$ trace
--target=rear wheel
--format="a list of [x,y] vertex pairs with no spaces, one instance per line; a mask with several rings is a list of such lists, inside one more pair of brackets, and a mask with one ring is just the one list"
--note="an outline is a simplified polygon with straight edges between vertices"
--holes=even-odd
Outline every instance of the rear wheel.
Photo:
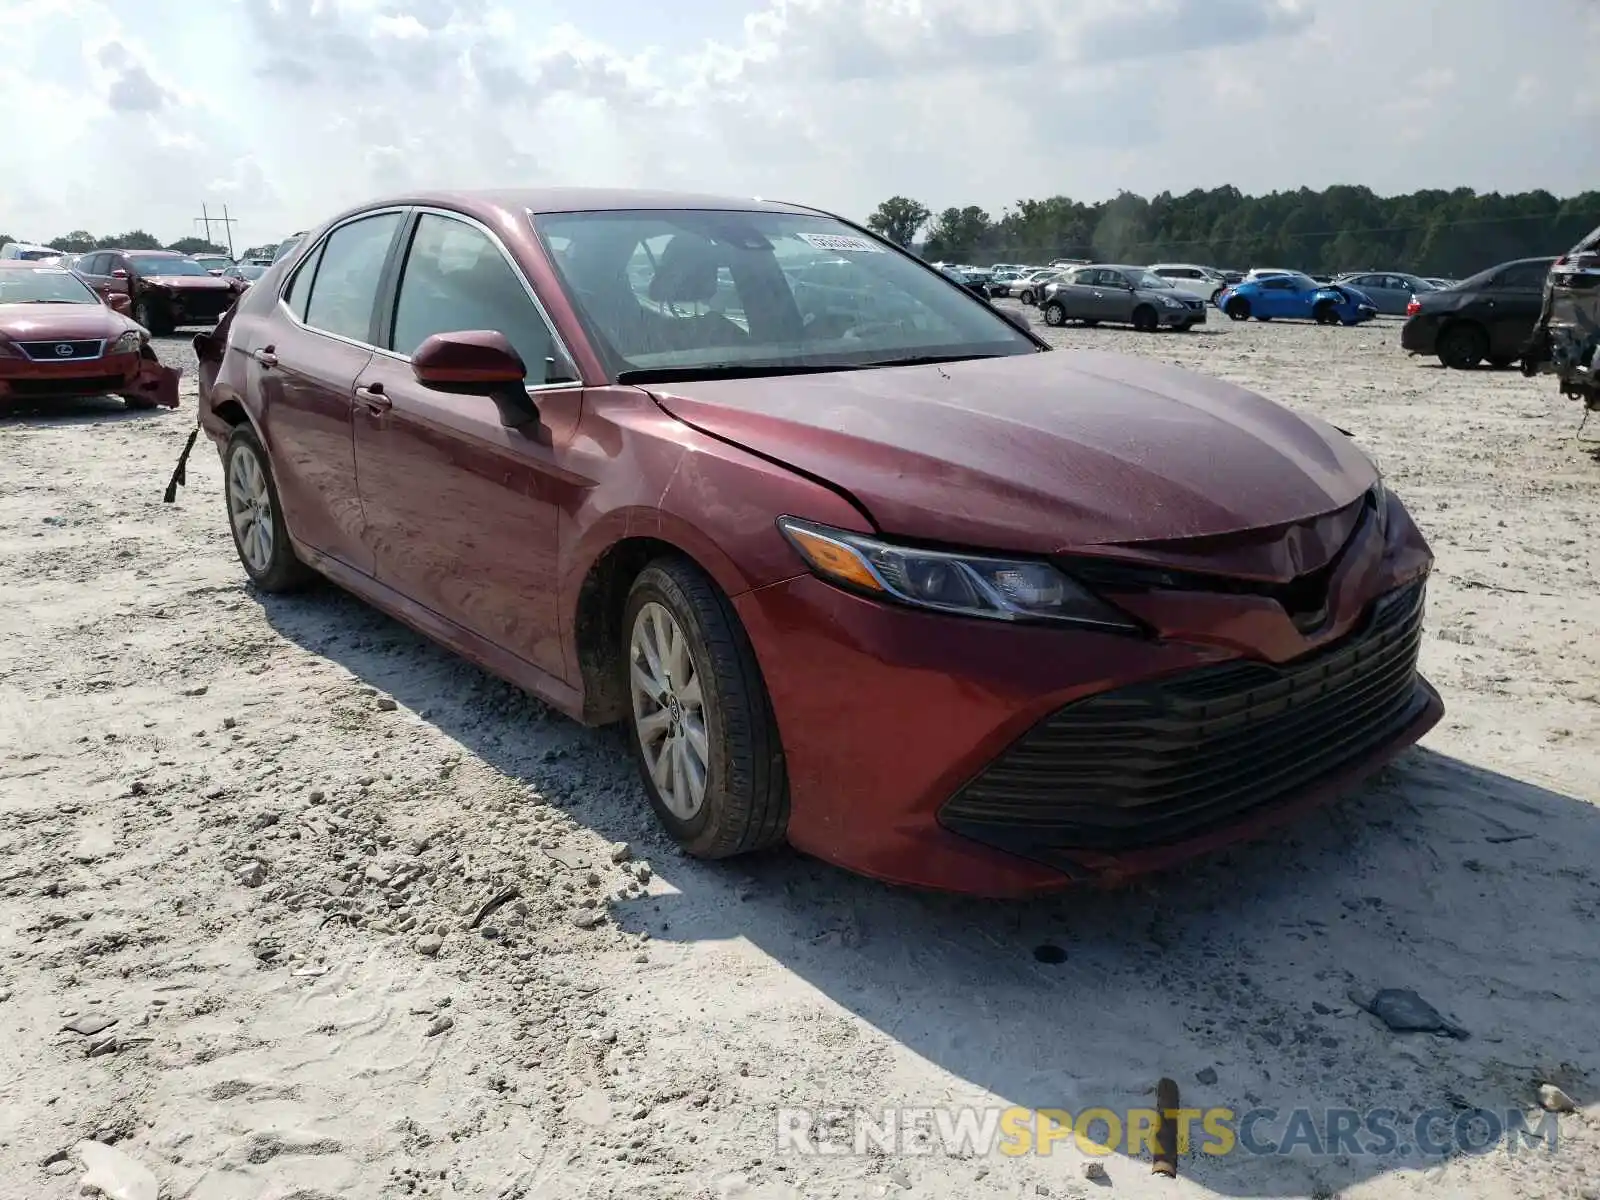
[[631,738],[646,791],[658,819],[680,845],[697,857],[721,858],[781,843],[789,814],[785,763],[770,703],[754,654],[730,604],[711,580],[686,559],[662,558],[645,567],[631,587],[623,620],[624,654],[627,665]]
[[1030,289],[1023,289],[1019,295],[1020,302],[1026,305],[1032,305],[1034,301],[1034,292]]
[[1447,368],[1466,370],[1476,367],[1486,356],[1489,348],[1487,335],[1480,326],[1467,323],[1457,323],[1447,327],[1439,334],[1436,349],[1439,360]]
[[243,423],[232,432],[224,454],[225,500],[236,551],[252,583],[263,591],[274,593],[292,591],[307,585],[315,574],[297,558],[291,546],[268,456],[250,426]]
[[1248,320],[1251,315],[1251,307],[1249,301],[1243,297],[1235,297],[1229,300],[1224,310],[1227,316],[1234,321],[1241,321]]
[[1135,329],[1142,332],[1155,332],[1159,327],[1159,319],[1155,309],[1149,305],[1139,305],[1132,314],[1132,324]]
[[1067,319],[1066,310],[1060,302],[1050,302],[1044,306],[1043,313],[1046,324],[1053,327],[1060,327],[1065,325]]

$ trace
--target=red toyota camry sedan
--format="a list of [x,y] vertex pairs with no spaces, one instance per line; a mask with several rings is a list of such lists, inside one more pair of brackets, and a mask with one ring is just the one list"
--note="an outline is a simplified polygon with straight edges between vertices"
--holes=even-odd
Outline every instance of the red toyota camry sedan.
[[1429,730],[1443,705],[1416,669],[1430,549],[1358,445],[1336,428],[1209,377],[1113,354],[1053,352],[1020,324],[899,248],[838,217],[797,205],[660,193],[553,190],[406,195],[345,212],[311,233],[249,289],[213,333],[200,335],[200,422],[223,453],[227,515],[245,572],[264,591],[293,588],[319,573],[584,723],[627,722],[649,800],[663,825],[691,854],[718,858],[782,843],[887,881],[999,896],[1122,879],[1258,832],[1351,785]]

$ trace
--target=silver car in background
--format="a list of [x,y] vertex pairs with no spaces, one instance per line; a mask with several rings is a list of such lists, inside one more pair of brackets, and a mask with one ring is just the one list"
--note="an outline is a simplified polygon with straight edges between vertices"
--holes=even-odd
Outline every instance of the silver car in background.
[[1356,288],[1370,298],[1380,314],[1406,316],[1413,297],[1439,290],[1437,286],[1426,278],[1412,274],[1396,272],[1357,273],[1338,276],[1333,282]]
[[1228,285],[1227,277],[1217,269],[1199,264],[1181,263],[1156,263],[1147,269],[1154,274],[1170,280],[1182,289],[1201,295],[1214,303],[1217,297]]
[[1145,332],[1167,328],[1184,331],[1205,322],[1208,298],[1183,289],[1143,267],[1115,264],[1094,264],[1067,271],[1060,281],[1047,285],[1040,305],[1046,324],[1059,327],[1071,321],[1091,326],[1104,322],[1130,325]]

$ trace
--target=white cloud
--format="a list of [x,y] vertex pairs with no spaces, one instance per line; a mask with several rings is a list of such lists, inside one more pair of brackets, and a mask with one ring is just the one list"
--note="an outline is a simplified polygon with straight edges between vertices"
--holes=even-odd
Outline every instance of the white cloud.
[[891,193],[914,195],[934,208],[975,202],[996,213],[1016,198],[1064,193],[1085,199],[1231,183],[1249,192],[1350,181],[1385,191],[1457,186],[1566,193],[1597,185],[1592,130],[1595,96],[1569,80],[1586,79],[1600,50],[1596,5],[1580,0],[1517,6],[1498,0],[1340,0],[766,0],[717,0],[672,10],[670,37],[647,0],[617,0],[603,9],[573,0],[243,0],[204,7],[159,0],[10,0],[0,112],[35,136],[10,142],[0,184],[0,232],[42,238],[76,227],[115,231],[141,225],[167,239],[190,233],[201,203],[231,206],[239,244],[272,240],[378,193],[415,186],[567,183],[662,186],[790,198],[862,215]]

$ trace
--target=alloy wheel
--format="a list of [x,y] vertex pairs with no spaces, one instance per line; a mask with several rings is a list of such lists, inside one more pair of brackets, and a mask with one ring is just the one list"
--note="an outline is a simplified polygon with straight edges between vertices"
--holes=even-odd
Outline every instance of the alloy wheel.
[[264,467],[253,449],[246,444],[235,447],[230,459],[227,492],[228,509],[241,555],[254,573],[263,575],[272,567],[275,536],[271,495]]
[[645,767],[667,809],[680,820],[692,819],[704,805],[710,756],[700,675],[684,631],[666,607],[652,600],[642,606],[635,617],[629,641],[629,671],[632,714]]

